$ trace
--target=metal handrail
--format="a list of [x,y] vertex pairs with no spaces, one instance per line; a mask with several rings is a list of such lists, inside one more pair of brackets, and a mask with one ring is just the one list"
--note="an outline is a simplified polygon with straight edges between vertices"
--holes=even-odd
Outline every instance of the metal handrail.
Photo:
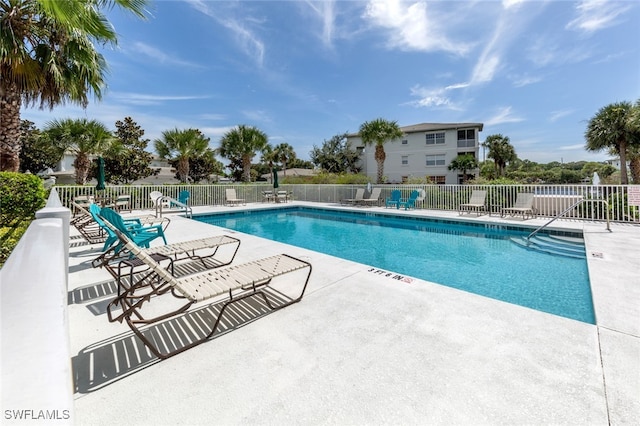
[[528,240],[540,231],[559,218],[563,216],[567,213],[572,210],[579,205],[585,202],[601,202],[605,204],[606,220],[606,229],[611,232],[610,225],[609,208],[609,204],[606,200],[600,199],[581,199],[576,202],[570,206],[543,225],[539,227],[528,235],[526,238]]
[[156,217],[162,217],[163,210],[163,206],[162,199],[169,201],[170,205],[175,205],[179,207],[184,210],[187,218],[191,218],[193,214],[191,207],[171,197],[164,196],[156,200]]

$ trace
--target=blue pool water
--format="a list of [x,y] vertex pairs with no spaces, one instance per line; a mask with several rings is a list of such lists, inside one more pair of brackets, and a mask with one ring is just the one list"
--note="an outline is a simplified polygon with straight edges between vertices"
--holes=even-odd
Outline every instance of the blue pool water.
[[328,210],[296,207],[291,208],[199,216],[193,216],[199,221],[305,248],[474,293],[588,323],[595,324],[586,260],[563,257],[526,250],[510,241],[510,237],[527,235],[530,231],[492,225],[488,227],[465,224],[459,222],[404,218],[356,212],[334,212]]

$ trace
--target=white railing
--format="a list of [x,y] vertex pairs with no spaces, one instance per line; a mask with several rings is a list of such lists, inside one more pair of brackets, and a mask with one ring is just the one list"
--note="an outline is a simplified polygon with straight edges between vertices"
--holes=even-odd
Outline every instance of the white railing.
[[0,301],[2,346],[1,351],[2,391],[1,406],[3,418],[8,424],[37,421],[43,424],[73,424],[73,395],[67,303],[69,239],[69,209],[62,207],[54,189],[46,207],[36,213],[36,217],[18,243],[0,271]]
[[[553,217],[581,199],[599,199],[607,201],[610,219],[614,222],[638,222],[640,218],[639,207],[627,205],[627,197],[629,186],[623,185],[418,185],[374,185],[382,188],[381,200],[388,197],[393,189],[400,189],[403,197],[408,197],[412,190],[420,189],[424,192],[425,198],[418,203],[416,207],[424,209],[457,211],[459,204],[467,202],[474,189],[487,190],[487,208],[493,212],[499,212],[501,208],[511,206],[514,202],[518,192],[534,193],[534,207],[540,217]],[[207,185],[170,185],[110,186],[105,190],[110,197],[129,193],[132,197],[132,208],[137,209],[154,209],[149,194],[153,191],[159,191],[165,195],[177,199],[180,191],[186,190],[190,192],[189,206],[215,206],[224,204],[226,188],[235,188],[238,198],[243,198],[249,203],[258,203],[263,201],[263,191],[271,189],[271,184],[259,184]],[[292,185],[286,184],[278,188],[290,192],[294,200],[329,203],[338,203],[343,199],[353,198],[360,185],[302,184]],[[566,214],[566,219],[606,220],[604,203],[582,203]],[[74,197],[80,195],[97,195],[94,186],[57,186],[63,205],[69,206]]]

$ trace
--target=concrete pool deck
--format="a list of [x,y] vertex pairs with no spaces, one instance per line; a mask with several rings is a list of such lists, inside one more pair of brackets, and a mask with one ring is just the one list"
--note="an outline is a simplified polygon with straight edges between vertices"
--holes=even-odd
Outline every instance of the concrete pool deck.
[[[104,270],[91,268],[91,260],[99,254],[101,245],[84,245],[74,232],[70,251],[69,318],[76,389],[74,423],[80,425],[125,424],[133,425],[258,424],[562,424],[640,424],[640,276],[637,271],[640,248],[640,225],[612,224],[612,232],[605,231],[605,224],[563,220],[554,222],[552,228],[577,229],[584,232],[597,325],[583,323],[420,280],[405,283],[371,271],[369,266],[174,216],[166,232],[169,243],[227,233],[242,240],[234,264],[282,252],[306,259],[314,268],[303,301],[231,331],[162,362],[146,354],[125,324],[109,323],[104,310],[115,289],[111,276]],[[465,220],[536,226],[547,221],[471,215],[461,216]],[[399,210],[393,213],[459,219],[457,212]],[[273,207],[263,203],[238,207],[195,207],[194,213]],[[335,205],[295,202],[296,204],[342,208]],[[365,211],[385,211],[384,207],[372,207]]]

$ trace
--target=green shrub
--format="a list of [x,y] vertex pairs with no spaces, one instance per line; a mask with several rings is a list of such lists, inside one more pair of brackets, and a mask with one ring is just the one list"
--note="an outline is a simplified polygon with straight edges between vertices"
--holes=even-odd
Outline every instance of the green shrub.
[[35,175],[10,172],[0,172],[0,226],[8,226],[15,222],[19,222],[24,220],[33,219],[36,211],[45,205],[45,190],[43,184],[42,179]]
[[32,220],[26,220],[21,222],[16,223],[12,226],[4,227],[0,226],[0,268],[4,264],[22,236],[26,231]]

